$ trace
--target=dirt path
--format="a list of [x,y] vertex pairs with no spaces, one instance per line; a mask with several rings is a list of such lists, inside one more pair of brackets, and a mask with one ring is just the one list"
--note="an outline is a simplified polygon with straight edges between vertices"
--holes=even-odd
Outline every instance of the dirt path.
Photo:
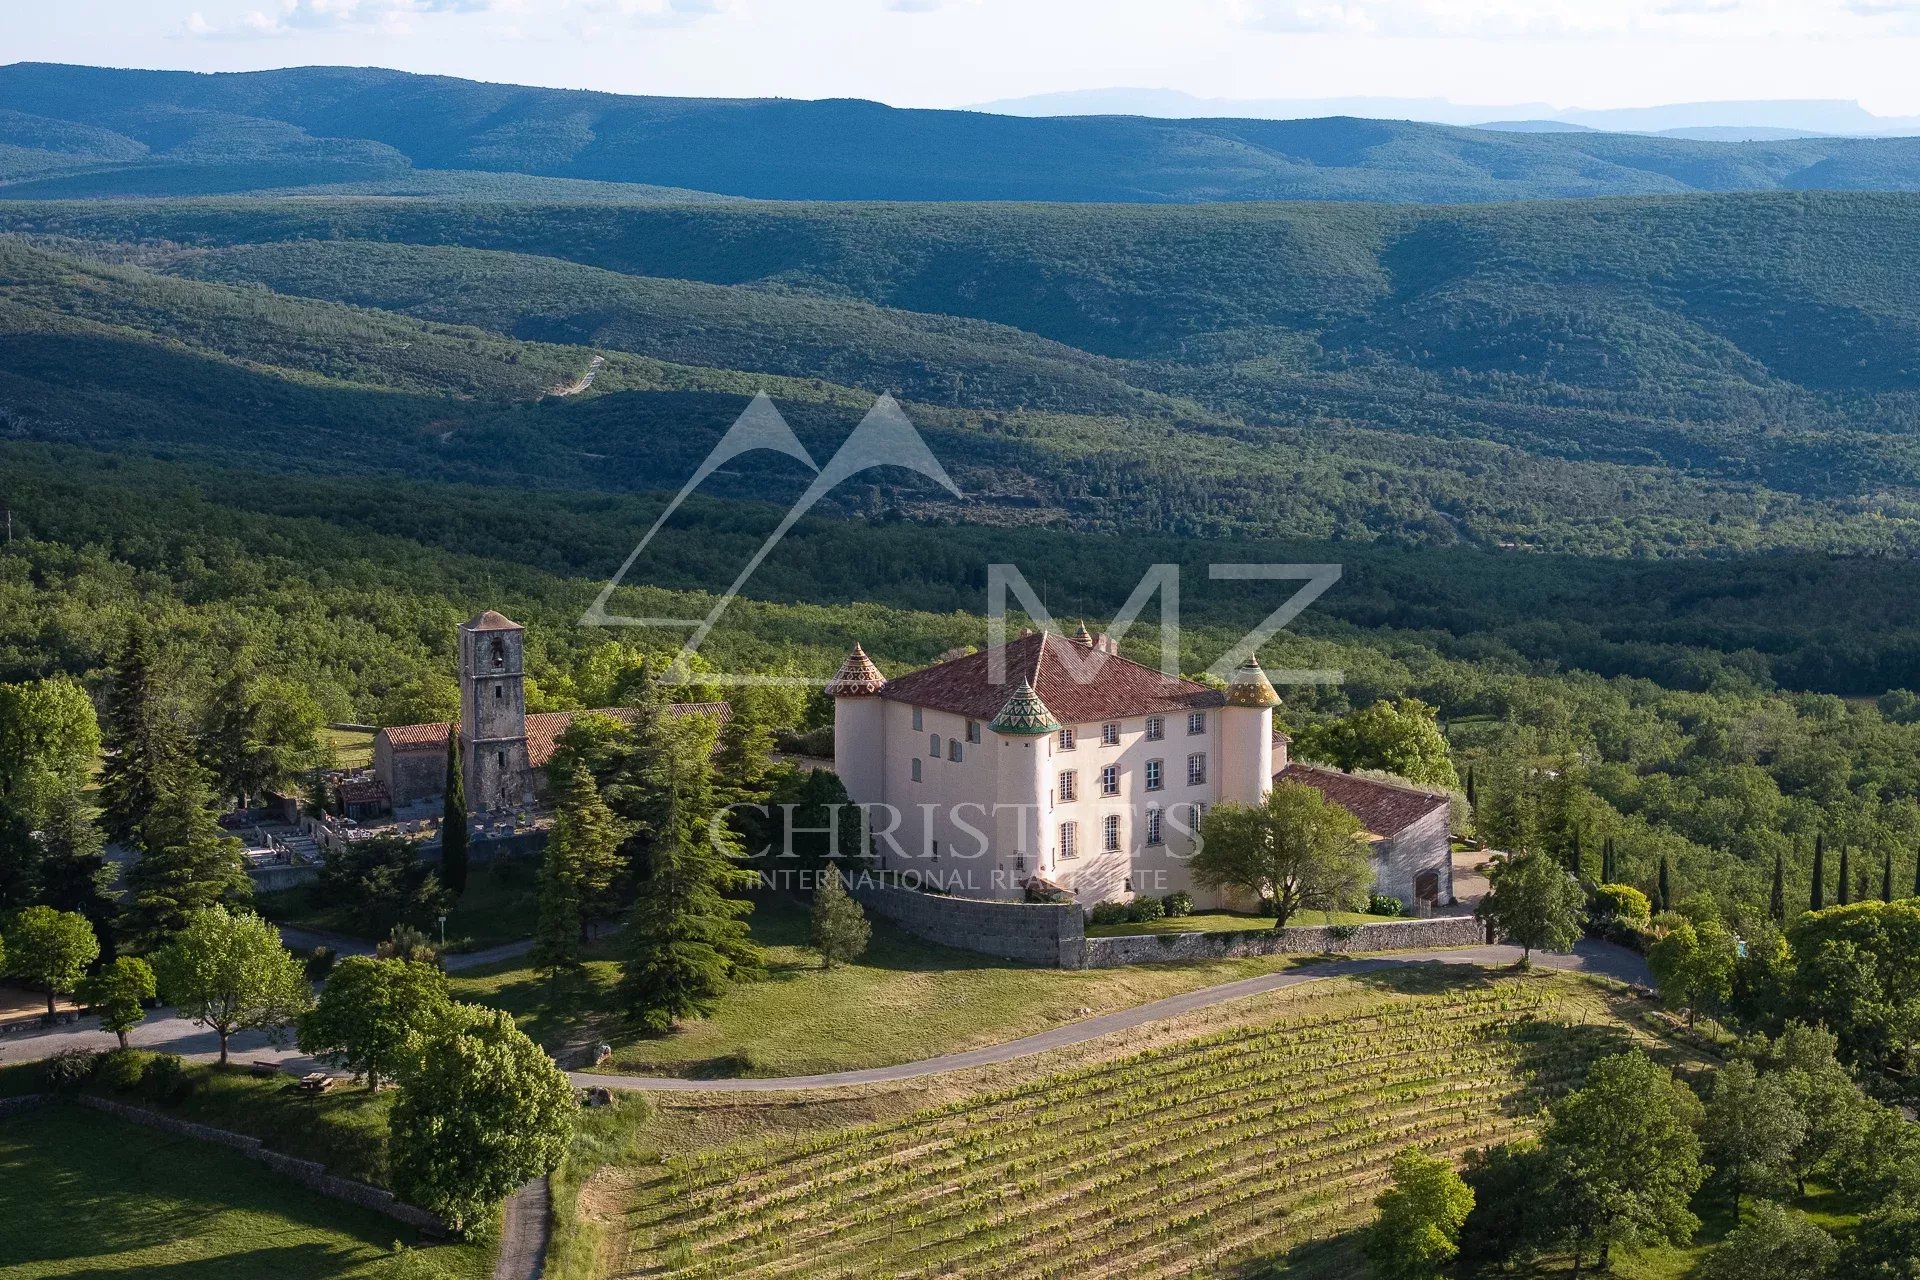
[[596,354],[591,359],[584,373],[573,382],[552,390],[549,394],[561,397],[581,394],[589,389],[606,362],[605,356]]
[[539,1280],[543,1273],[545,1259],[550,1241],[551,1193],[548,1178],[540,1177],[519,1188],[506,1202],[498,1255],[492,1275],[494,1280]]

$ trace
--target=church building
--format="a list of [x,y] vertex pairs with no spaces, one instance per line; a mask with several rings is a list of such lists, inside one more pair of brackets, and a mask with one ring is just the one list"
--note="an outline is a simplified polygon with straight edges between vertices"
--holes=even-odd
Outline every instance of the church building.
[[933,884],[966,896],[1017,899],[1032,890],[1063,891],[1083,904],[1187,890],[1202,907],[1252,908],[1194,884],[1186,864],[1208,806],[1224,801],[1256,805],[1276,781],[1304,782],[1356,815],[1372,848],[1376,888],[1416,911],[1453,902],[1447,795],[1288,760],[1288,739],[1272,727],[1277,694],[1255,660],[1249,659],[1224,692],[1135,663],[1083,627],[1071,639],[1043,631],[888,680],[858,646],[827,688],[835,703],[835,767],[854,802],[869,807],[870,830],[883,867],[918,870]]
[[[526,713],[524,683],[525,631],[521,625],[489,609],[460,625],[457,635],[457,659],[460,690],[459,751],[469,812],[508,811],[535,805],[542,791],[542,773],[576,712]],[[373,769],[396,810],[439,801],[444,795],[448,737],[454,726],[441,722],[382,728],[375,737]],[[669,715],[707,714],[725,723],[732,711],[726,702],[670,704]],[[628,721],[638,716],[634,708],[614,706],[590,713]]]

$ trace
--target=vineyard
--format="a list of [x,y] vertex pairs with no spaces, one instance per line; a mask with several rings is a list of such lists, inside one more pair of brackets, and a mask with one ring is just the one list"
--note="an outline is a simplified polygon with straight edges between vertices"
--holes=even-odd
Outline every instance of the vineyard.
[[1562,981],[1524,978],[1455,983],[1433,995],[1404,994],[1390,985],[1329,985],[1285,1003],[1283,1016],[859,1127],[675,1155],[641,1175],[626,1224],[626,1275],[697,1280],[722,1277],[991,1276],[996,1280],[1124,1275],[1131,1279],[1220,1274],[1338,1236],[1364,1219],[1393,1154],[1409,1144],[1448,1154],[1498,1142],[1527,1127],[1547,1099],[1577,1083],[1592,1056],[1623,1043],[1627,1033]]

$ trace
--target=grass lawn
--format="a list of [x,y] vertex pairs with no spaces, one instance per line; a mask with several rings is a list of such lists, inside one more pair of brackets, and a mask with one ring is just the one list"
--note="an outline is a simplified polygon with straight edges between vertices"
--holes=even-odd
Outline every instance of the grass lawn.
[[755,935],[770,951],[768,980],[734,988],[713,1015],[662,1037],[627,1031],[611,1013],[617,938],[598,943],[583,978],[556,993],[522,959],[453,976],[455,997],[505,1008],[537,1039],[556,1051],[604,1040],[615,1046],[614,1071],[683,1076],[789,1075],[888,1065],[1016,1038],[1092,1013],[1130,1006],[1189,990],[1288,967],[1310,957],[1265,957],[1077,971],[1019,965],[921,942],[876,919],[871,947],[860,962],[826,971],[804,946],[809,931],[806,909],[790,899],[762,896],[751,919]]
[[[449,951],[473,951],[531,936],[537,913],[539,860],[532,858],[515,858],[475,865],[471,870],[468,887],[447,917],[446,936]],[[259,896],[256,901],[261,912],[275,922],[375,941],[385,937],[395,921],[391,916],[372,916],[339,906],[315,904],[310,885]]]
[[469,1244],[400,1249],[395,1242],[414,1242],[414,1231],[391,1219],[316,1195],[227,1149],[138,1127],[79,1107],[56,1105],[0,1120],[0,1271],[13,1280],[99,1276],[229,1280],[458,1280],[490,1274],[489,1251]]
[[[1212,911],[1159,919],[1145,922],[1087,926],[1088,936],[1122,936],[1129,935],[1272,930],[1274,921],[1271,917],[1225,911]],[[1306,911],[1295,914],[1290,924],[1296,928],[1402,922],[1408,918],[1349,912]]]
[[321,729],[321,742],[331,748],[333,767],[348,769],[371,767],[375,733],[355,730],[339,729],[329,727]]

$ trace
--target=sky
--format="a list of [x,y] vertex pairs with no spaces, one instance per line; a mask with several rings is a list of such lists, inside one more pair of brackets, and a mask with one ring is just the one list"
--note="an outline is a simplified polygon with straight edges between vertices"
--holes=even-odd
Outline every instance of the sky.
[[1117,86],[1167,88],[1218,98],[1435,97],[1476,104],[1543,103],[1564,109],[1732,99],[1825,98],[1857,100],[1878,115],[1920,115],[1920,0],[55,0],[0,0],[0,63],[27,60],[216,71],[321,64],[373,65],[488,80],[645,94],[870,98],[900,106],[952,106],[1054,91]]

